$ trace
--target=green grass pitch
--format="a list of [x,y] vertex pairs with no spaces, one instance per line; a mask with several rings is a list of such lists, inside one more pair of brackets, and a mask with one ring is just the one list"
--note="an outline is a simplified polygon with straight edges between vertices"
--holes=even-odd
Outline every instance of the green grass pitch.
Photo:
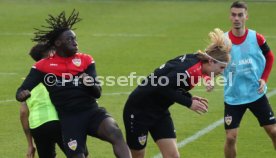
[[[112,75],[114,76],[129,75],[132,71],[141,76],[146,75],[169,59],[181,54],[194,52],[199,49],[203,50],[207,44],[209,31],[217,27],[225,31],[230,30],[229,8],[232,1],[186,1],[168,0],[164,1],[150,0],[122,1],[100,0],[96,1],[82,0],[37,1],[33,0],[26,1],[14,0],[0,0],[0,59],[1,63],[0,72],[0,157],[7,158],[23,158],[27,150],[27,143],[19,119],[19,103],[14,100],[15,92],[34,62],[30,58],[27,53],[34,43],[30,40],[33,36],[33,28],[40,27],[49,13],[56,15],[63,10],[69,13],[74,9],[78,10],[83,21],[76,25],[76,31],[80,50],[93,56],[96,61],[98,75],[104,76]],[[222,87],[218,87],[211,93],[206,93],[203,87],[197,87],[191,92],[195,95],[209,98],[209,112],[201,116],[179,105],[175,105],[170,108],[177,132],[179,142],[188,138],[223,117],[223,94]],[[252,114],[248,112],[244,117],[239,133],[238,142],[238,152],[239,158],[274,158],[276,154],[269,139]],[[247,23],[248,27],[256,30],[265,36],[271,49],[276,53],[276,2],[248,2],[249,8],[249,19]],[[179,149],[182,157],[189,158],[223,158],[224,134],[224,127],[220,125],[209,132]],[[136,86],[103,86],[103,96],[99,100],[99,104],[105,107],[114,117],[124,131],[122,116],[122,110],[127,97],[126,93],[132,91]],[[91,157],[100,158],[108,158],[113,157],[111,144],[89,137],[87,142]],[[151,158],[160,152],[150,137],[145,157]],[[269,81],[269,91],[276,89],[275,63]],[[271,106],[276,112],[276,95],[270,97]],[[65,157],[58,149],[58,157],[63,158]]]

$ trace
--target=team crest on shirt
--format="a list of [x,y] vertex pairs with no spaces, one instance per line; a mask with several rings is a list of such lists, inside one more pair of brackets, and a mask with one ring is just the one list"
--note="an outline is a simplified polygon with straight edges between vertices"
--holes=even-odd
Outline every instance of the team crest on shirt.
[[225,123],[229,126],[231,124],[232,120],[232,116],[228,116],[228,114],[225,118]]
[[143,136],[138,137],[138,140],[141,145],[145,145],[147,138],[147,136],[145,135],[141,135]]
[[73,64],[78,67],[81,65],[81,59],[77,58],[73,58],[75,59],[72,59]]
[[71,140],[70,138],[70,142],[68,144],[69,148],[74,151],[76,150],[77,146],[77,141],[75,140]]

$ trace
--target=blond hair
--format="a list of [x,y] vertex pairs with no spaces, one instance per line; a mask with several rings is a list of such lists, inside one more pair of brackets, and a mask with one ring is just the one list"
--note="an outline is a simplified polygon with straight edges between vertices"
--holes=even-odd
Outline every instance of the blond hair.
[[211,41],[211,43],[206,47],[204,54],[202,51],[198,51],[198,58],[202,60],[203,61],[207,61],[210,59],[224,63],[228,63],[230,59],[229,51],[230,52],[232,45],[232,44],[230,40],[224,33],[221,29],[217,28],[215,28],[213,32],[212,30],[209,34],[209,37]]

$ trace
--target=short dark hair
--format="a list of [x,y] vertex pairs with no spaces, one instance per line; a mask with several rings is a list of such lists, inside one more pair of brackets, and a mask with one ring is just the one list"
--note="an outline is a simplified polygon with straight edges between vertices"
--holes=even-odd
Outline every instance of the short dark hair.
[[50,46],[48,47],[54,46],[54,43],[61,34],[65,31],[70,30],[74,30],[73,25],[80,21],[82,19],[78,18],[79,13],[74,11],[76,10],[74,9],[71,14],[68,18],[66,18],[65,13],[65,11],[61,12],[58,16],[54,17],[53,15],[49,14],[49,18],[44,20],[48,23],[49,26],[47,26],[41,25],[42,29],[39,29],[35,28],[36,32],[34,33],[35,35],[35,37],[31,40],[38,43],[46,43],[44,44]]
[[245,8],[243,9],[247,10],[247,4],[243,1],[237,1],[233,2],[230,8]]
[[36,61],[42,60],[41,59],[45,56],[43,55],[51,50],[47,45],[46,45],[42,43],[39,43],[37,44],[31,48],[30,52],[29,53],[30,56]]

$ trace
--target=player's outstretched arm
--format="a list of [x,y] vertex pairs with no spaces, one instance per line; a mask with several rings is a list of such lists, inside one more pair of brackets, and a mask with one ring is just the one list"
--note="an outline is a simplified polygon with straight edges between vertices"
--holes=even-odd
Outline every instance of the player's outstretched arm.
[[21,103],[20,112],[20,118],[23,129],[28,143],[28,147],[26,155],[27,158],[34,158],[35,154],[35,150],[36,150],[33,144],[33,139],[30,132],[29,121],[28,123],[29,111],[27,106],[28,105],[24,102]]

